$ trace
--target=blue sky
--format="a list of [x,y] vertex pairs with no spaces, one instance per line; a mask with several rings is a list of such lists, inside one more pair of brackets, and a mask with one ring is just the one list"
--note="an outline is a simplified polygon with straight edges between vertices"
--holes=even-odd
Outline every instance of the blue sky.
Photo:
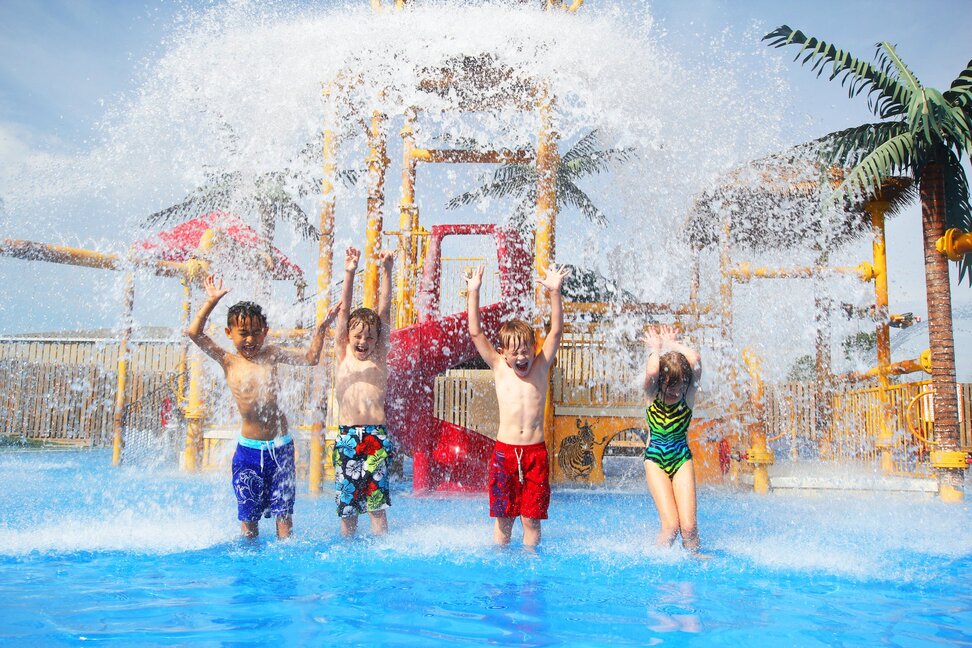
[[[63,155],[84,151],[97,136],[97,124],[137,88],[154,61],[166,47],[166,40],[185,5],[167,2],[55,1],[4,0],[0,5],[0,165],[17,164],[24,156],[41,150]],[[801,2],[758,0],[739,2],[728,0],[660,0],[650,3],[656,35],[690,67],[695,62],[709,65],[720,60],[719,42],[752,37],[784,23],[834,43],[870,61],[877,41],[890,40],[926,86],[946,87],[972,56],[968,31],[972,24],[972,2],[933,0],[925,3],[867,0]],[[795,52],[785,49],[772,51],[782,64],[789,97],[787,119],[793,143],[873,119],[862,98],[850,100],[838,83],[816,78],[809,69],[791,61]],[[910,310],[923,315],[923,273],[920,254],[918,212],[916,207],[889,225],[888,241],[891,258],[892,310]],[[26,323],[27,330],[100,324],[47,306],[17,313],[9,307],[0,310],[0,334],[16,319]],[[952,283],[956,308],[972,312],[972,288]],[[0,270],[5,282],[24,269],[20,262],[0,259]],[[63,231],[76,229],[83,233],[87,223],[74,221],[63,224]],[[604,4],[590,0],[581,11],[602,11]],[[958,322],[956,333],[958,345],[969,324]],[[748,48],[767,49],[754,38]]]

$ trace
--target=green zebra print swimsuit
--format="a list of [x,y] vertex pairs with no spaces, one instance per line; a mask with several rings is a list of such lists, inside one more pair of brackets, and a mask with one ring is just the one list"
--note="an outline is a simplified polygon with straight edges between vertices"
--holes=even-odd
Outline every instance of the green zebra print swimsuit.
[[685,462],[692,458],[691,452],[688,446],[686,434],[692,418],[692,410],[683,399],[672,405],[665,404],[661,398],[657,398],[646,408],[646,420],[649,426],[650,438],[644,454],[644,460],[655,462],[671,479]]

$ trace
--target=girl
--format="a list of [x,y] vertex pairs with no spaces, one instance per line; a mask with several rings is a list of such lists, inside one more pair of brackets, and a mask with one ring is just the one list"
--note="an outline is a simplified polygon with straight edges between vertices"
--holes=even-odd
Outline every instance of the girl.
[[661,527],[655,543],[660,546],[670,546],[680,532],[683,546],[689,551],[698,552],[699,542],[696,515],[696,493],[693,463],[686,436],[692,417],[692,409],[701,373],[701,362],[698,352],[679,342],[672,327],[662,326],[646,332],[645,340],[649,350],[644,385],[649,402],[646,413],[650,436],[645,450],[644,461],[647,485],[659,514]]

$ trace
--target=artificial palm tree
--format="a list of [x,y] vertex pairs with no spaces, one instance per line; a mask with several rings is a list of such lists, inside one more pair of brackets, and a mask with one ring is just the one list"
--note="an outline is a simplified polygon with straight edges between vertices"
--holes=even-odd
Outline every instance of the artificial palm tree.
[[[827,43],[784,25],[763,36],[772,47],[797,46],[802,64],[811,63],[818,76],[828,71],[830,81],[839,77],[851,97],[866,93],[870,110],[881,120],[828,134],[816,141],[822,162],[850,168],[837,194],[844,197],[850,192],[878,193],[884,178],[894,175],[910,175],[918,185],[922,216],[930,347],[932,352],[934,399],[934,433],[943,450],[956,450],[959,445],[959,434],[950,290],[947,258],[936,250],[935,244],[949,226],[972,231],[968,184],[961,160],[972,148],[972,60],[945,92],[923,86],[889,43],[878,43],[875,64],[866,63]],[[960,282],[967,274],[972,284],[972,258],[966,256],[960,263]]]
[[[269,245],[273,238],[276,221],[284,220],[290,222],[302,238],[309,239],[318,237],[318,231],[287,186],[288,171],[271,171],[247,179],[241,172],[213,173],[205,183],[192,191],[181,202],[149,215],[146,219],[146,224],[157,227],[174,225],[213,211],[241,211],[239,215],[245,219],[255,214],[261,237]],[[302,193],[299,185],[298,194]]]
[[[601,149],[596,129],[583,137],[563,155],[558,166],[555,186],[558,207],[568,206],[577,208],[591,221],[601,225],[606,224],[606,217],[585,192],[577,186],[576,181],[584,176],[593,175],[609,170],[614,165],[628,160],[632,154],[632,148]],[[447,208],[454,209],[460,206],[472,204],[486,197],[495,198],[513,197],[518,199],[508,223],[518,229],[525,229],[536,209],[538,176],[536,166],[531,164],[504,164],[497,168],[480,187],[455,197],[447,203]]]

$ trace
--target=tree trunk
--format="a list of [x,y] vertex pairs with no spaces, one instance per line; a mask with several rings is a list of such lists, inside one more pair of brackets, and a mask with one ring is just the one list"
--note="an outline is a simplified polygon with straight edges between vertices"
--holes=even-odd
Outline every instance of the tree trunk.
[[941,450],[957,450],[959,446],[959,429],[953,332],[948,261],[946,256],[937,251],[935,243],[945,232],[945,201],[943,164],[933,163],[926,166],[919,179],[923,230],[929,336],[932,361],[932,377],[934,417],[934,438],[939,444]]

